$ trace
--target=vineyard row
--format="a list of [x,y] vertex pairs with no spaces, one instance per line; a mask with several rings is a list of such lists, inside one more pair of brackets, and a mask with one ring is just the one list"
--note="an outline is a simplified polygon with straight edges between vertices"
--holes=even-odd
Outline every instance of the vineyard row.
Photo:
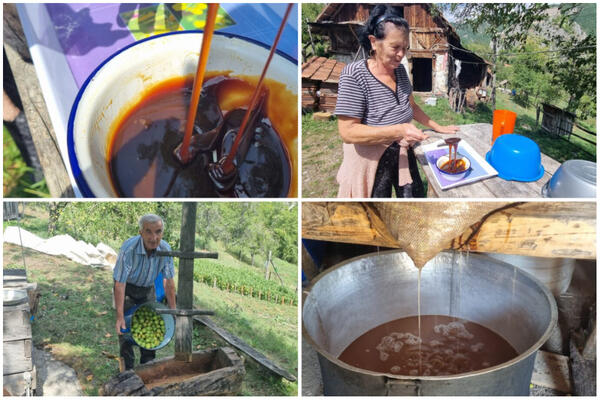
[[[292,298],[283,296],[278,294],[273,294],[269,291],[263,292],[260,290],[255,291],[251,286],[248,287],[244,285],[238,286],[234,284],[230,285],[229,283],[224,284],[220,284],[217,282],[217,278],[213,278],[212,283],[212,287],[229,292],[257,298],[260,300],[272,302],[284,305],[291,305],[289,306],[297,305],[297,300],[295,296]],[[208,277],[200,281],[211,286],[210,278]]]

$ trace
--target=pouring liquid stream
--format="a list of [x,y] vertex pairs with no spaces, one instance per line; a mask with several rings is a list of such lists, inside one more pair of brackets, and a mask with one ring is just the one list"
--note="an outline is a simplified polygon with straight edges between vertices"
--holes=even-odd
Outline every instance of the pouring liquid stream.
[[458,148],[458,144],[461,139],[456,137],[445,139],[445,143],[448,144],[449,148],[448,161],[442,165],[441,169],[447,172],[451,173],[455,173],[462,172],[465,168],[466,165],[462,159],[458,159],[457,154]]
[[180,150],[180,159],[183,164],[187,164],[190,160],[189,147],[196,117],[197,110],[201,92],[206,70],[207,63],[217,15],[219,3],[209,3],[208,8],[200,53],[200,58],[198,64],[193,86],[191,101],[188,110],[184,138]]
[[422,373],[422,351],[421,344],[422,342],[421,323],[421,273],[423,267],[418,268],[418,286],[417,290],[418,304],[418,335],[419,341],[418,346],[419,346],[418,350],[419,356],[419,375],[423,374]]
[[232,146],[226,157],[222,162],[221,166],[225,175],[231,174],[235,169],[233,162],[235,158],[237,151],[243,136],[251,113],[255,107],[262,89],[262,84],[269,66],[273,57],[282,33],[293,6],[291,2],[287,8],[278,31],[271,47],[270,52],[260,77],[257,83],[256,88],[253,94],[248,108],[241,123],[238,133]]

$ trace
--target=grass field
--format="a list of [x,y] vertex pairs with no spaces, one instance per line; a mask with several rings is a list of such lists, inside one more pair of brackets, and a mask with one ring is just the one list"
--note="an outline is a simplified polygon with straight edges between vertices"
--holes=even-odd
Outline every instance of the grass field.
[[[337,120],[323,121],[312,121],[312,114],[304,114],[302,120],[302,197],[323,198],[336,196],[338,188],[336,177],[337,172],[342,161],[342,141],[337,130]],[[508,109],[517,113],[517,119],[515,133],[529,137],[539,145],[542,152],[561,163],[570,159],[596,160],[596,146],[572,136],[570,142],[562,138],[551,136],[542,131],[540,127],[536,127],[536,110],[528,109],[514,103],[508,95],[498,92],[496,109]],[[441,124],[446,125],[454,124],[459,125],[477,123],[492,123],[493,113],[487,105],[481,104],[473,111],[466,110],[462,115],[450,110],[447,99],[438,98],[436,106],[427,106],[418,95],[415,99],[420,106],[432,119]],[[595,142],[597,137],[587,134],[574,126],[573,132]],[[581,124],[595,131],[595,118]]]
[[[37,282],[41,295],[38,308],[32,327],[34,345],[52,353],[55,358],[64,362],[74,368],[86,395],[97,395],[101,385],[118,372],[118,341],[114,332],[115,316],[112,307],[112,270],[78,265],[63,257],[55,257],[25,249],[25,261],[29,282]],[[214,310],[217,314],[211,318],[220,326],[241,338],[292,374],[297,376],[297,307],[266,302],[196,283],[194,287],[194,306]],[[269,375],[266,370],[250,360],[245,361],[246,373],[242,388],[243,396],[297,395],[297,382],[293,383]],[[194,334],[194,348],[199,350],[227,345],[205,327],[196,324]],[[39,210],[26,209],[26,214],[20,223],[24,228],[38,234],[44,234],[47,217]],[[3,268],[23,267],[20,247],[4,243],[3,252]],[[292,276],[297,277],[297,267],[276,259],[275,263],[290,286]],[[232,256],[219,252],[223,263],[232,268],[253,268],[233,262]],[[169,345],[157,352],[157,358],[169,356],[174,352],[173,340]]]
[[44,179],[39,182],[33,183],[28,173],[32,170],[25,163],[18,148],[6,127],[3,124],[3,197],[10,197],[18,198],[29,197],[49,197],[49,192]]

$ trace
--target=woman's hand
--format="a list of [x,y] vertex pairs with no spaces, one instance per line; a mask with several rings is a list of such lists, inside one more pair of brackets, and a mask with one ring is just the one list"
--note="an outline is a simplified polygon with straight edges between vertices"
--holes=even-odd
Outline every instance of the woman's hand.
[[399,125],[403,139],[407,141],[411,145],[415,143],[420,142],[428,138],[428,136],[424,134],[422,130],[418,129],[416,126],[411,123],[407,123],[405,124],[401,124]]
[[454,125],[444,126],[438,125],[437,129],[435,129],[435,131],[445,134],[454,134],[458,132],[460,128],[458,126]]

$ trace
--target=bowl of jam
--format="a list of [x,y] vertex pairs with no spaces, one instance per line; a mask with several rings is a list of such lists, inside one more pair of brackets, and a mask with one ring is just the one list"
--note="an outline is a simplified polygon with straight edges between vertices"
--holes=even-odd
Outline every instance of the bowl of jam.
[[144,198],[187,197],[256,197],[269,198],[297,196],[298,67],[295,59],[282,52],[276,51],[261,87],[263,101],[260,107],[252,110],[253,124],[244,130],[252,130],[251,139],[245,145],[245,158],[237,161],[235,182],[227,192],[218,191],[208,175],[208,167],[226,155],[239,128],[269,53],[270,45],[232,34],[215,32],[212,40],[193,133],[197,137],[192,141],[200,150],[194,152],[194,159],[184,164],[175,155],[175,150],[182,142],[203,33],[199,31],[178,31],[150,37],[136,42],[116,52],[99,65],[81,87],[71,110],[67,133],[70,165],[83,197],[140,197]]
[[456,156],[451,160],[448,154],[440,157],[438,159],[436,162],[436,166],[444,178],[451,181],[457,181],[464,178],[470,169],[471,165],[469,158],[457,152]]

